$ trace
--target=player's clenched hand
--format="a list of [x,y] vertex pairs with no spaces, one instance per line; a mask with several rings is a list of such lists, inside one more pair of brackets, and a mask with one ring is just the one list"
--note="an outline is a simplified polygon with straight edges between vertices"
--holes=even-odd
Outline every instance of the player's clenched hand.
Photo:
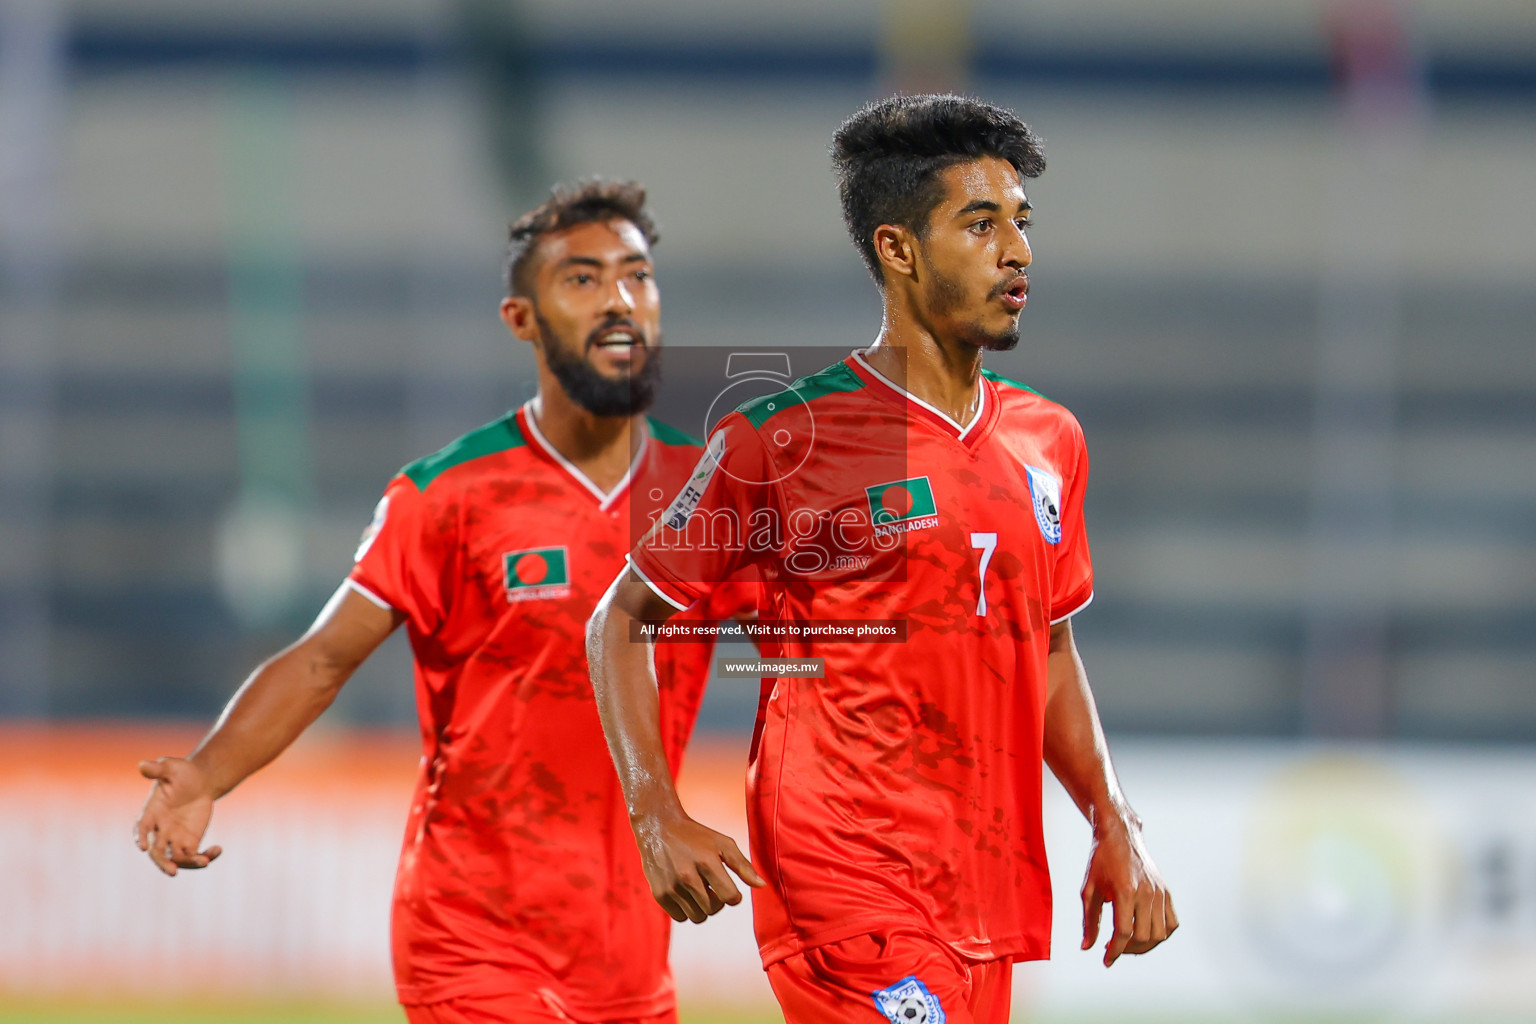
[[211,817],[214,799],[211,789],[201,769],[189,761],[179,758],[161,758],[154,761],[143,761],[138,765],[141,775],[156,781],[134,830],[137,844],[166,875],[174,876],[180,868],[204,868],[220,855],[222,849],[216,845],[200,852],[199,847]]
[[643,865],[653,896],[674,920],[701,923],[727,905],[738,905],[743,897],[730,876],[731,870],[749,886],[758,887],[766,884],[732,839],[679,813],[666,819],[650,818],[635,821],[635,830]]
[[1104,963],[1107,968],[1123,953],[1141,954],[1157,946],[1177,929],[1178,921],[1171,896],[1143,844],[1138,824],[1117,821],[1102,830],[1096,830],[1086,878],[1081,894],[1084,912],[1083,950],[1091,948],[1098,936],[1102,908],[1105,903],[1112,904],[1113,929],[1105,950]]

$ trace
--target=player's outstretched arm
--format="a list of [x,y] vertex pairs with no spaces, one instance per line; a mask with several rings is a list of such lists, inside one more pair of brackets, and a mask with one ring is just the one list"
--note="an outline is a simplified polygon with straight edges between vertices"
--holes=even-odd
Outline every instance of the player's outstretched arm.
[[281,753],[332,701],[346,680],[401,621],[398,613],[382,609],[344,584],[333,596],[302,639],[259,666],[238,690],[208,735],[188,758],[165,757],[140,763],[139,771],[155,783],[134,830],[137,844],[165,874],[174,876],[180,868],[204,868],[221,854],[221,847],[199,848],[212,814],[213,802]]
[[1052,626],[1049,660],[1049,692],[1045,714],[1044,753],[1046,762],[1089,821],[1093,830],[1093,843],[1082,895],[1084,914],[1083,949],[1091,948],[1097,938],[1103,904],[1113,904],[1113,931],[1106,946],[1104,962],[1107,968],[1123,953],[1145,953],[1165,940],[1179,926],[1172,899],[1145,847],[1141,833],[1141,821],[1126,801],[1113,768],[1091,691],[1068,620]]
[[606,739],[619,776],[645,871],[654,898],[674,920],[700,922],[743,897],[729,875],[733,870],[748,886],[765,884],[732,839],[689,818],[681,806],[665,754],[659,726],[658,690],[652,662],[652,642],[631,639],[632,622],[663,623],[675,611],[630,570],[625,570],[603,597],[587,627],[587,650],[594,691]]

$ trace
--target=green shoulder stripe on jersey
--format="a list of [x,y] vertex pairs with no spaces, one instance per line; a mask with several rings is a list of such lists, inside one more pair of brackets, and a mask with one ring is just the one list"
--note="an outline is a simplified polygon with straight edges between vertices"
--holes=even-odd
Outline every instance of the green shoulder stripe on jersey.
[[434,454],[407,465],[400,471],[415,483],[419,491],[423,491],[442,473],[460,464],[499,452],[524,446],[527,442],[518,425],[515,412],[462,436]]
[[1049,401],[1054,401],[1044,394],[1025,384],[984,368],[981,374],[996,384],[1002,385],[1029,392]]
[[660,443],[671,446],[684,446],[703,447],[703,441],[656,419],[647,417],[647,421],[652,437]]
[[744,404],[737,409],[759,430],[767,420],[777,413],[831,394],[853,392],[861,389],[866,385],[846,363],[838,363],[819,372],[797,380],[786,390],[758,398]]

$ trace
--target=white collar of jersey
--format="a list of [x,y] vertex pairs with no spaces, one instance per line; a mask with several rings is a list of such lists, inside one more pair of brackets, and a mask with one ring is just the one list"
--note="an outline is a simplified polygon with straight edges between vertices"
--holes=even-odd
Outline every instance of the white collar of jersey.
[[624,475],[611,491],[605,492],[575,465],[554,447],[540,431],[531,399],[523,405],[524,417],[536,443],[558,463],[573,479],[584,487],[599,500],[600,509],[606,510],[625,490],[638,472],[647,452],[651,438],[648,424],[642,419],[643,437],[632,462]]
[[931,412],[953,427],[957,432],[957,439],[963,440],[971,430],[981,421],[986,399],[986,388],[979,383],[977,406],[969,423],[963,425],[947,414],[896,384],[872,367],[865,358],[862,350],[856,350],[851,354],[865,370],[880,382],[913,403]]

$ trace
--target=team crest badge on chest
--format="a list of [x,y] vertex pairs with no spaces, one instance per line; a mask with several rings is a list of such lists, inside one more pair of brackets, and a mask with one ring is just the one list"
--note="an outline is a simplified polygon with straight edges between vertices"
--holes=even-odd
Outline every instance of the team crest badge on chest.
[[1044,470],[1025,464],[1034,510],[1038,525],[1046,542],[1053,545],[1061,541],[1060,479]]
[[566,547],[559,546],[524,550],[503,554],[503,563],[505,594],[509,603],[527,600],[567,597],[570,592],[569,572]]
[[876,1008],[893,1024],[945,1024],[946,1017],[938,999],[914,976],[909,976],[888,987],[872,993]]

